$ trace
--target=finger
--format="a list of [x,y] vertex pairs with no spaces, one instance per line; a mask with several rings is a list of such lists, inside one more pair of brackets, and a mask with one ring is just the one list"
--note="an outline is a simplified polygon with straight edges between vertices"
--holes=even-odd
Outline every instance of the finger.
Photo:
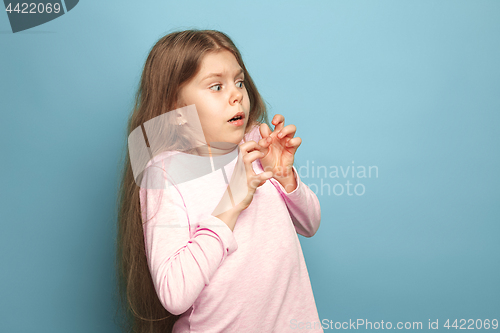
[[299,147],[302,141],[303,140],[299,137],[295,137],[287,141],[287,142],[285,146],[289,148],[295,148],[295,149]]
[[255,192],[256,188],[259,187],[262,182],[260,175],[253,175],[250,180],[248,184],[249,188],[251,189],[252,193]]
[[263,172],[259,174],[259,176],[262,180],[262,181],[258,186],[258,187],[262,186],[265,182],[274,176],[273,172],[269,172],[271,171],[267,172]]
[[266,155],[268,150],[270,143],[271,145],[272,140],[271,136],[266,138],[262,138],[261,141],[260,139],[258,143],[262,148],[261,152],[262,150]]
[[272,123],[275,127],[274,131],[279,131],[284,127],[284,123],[285,121],[284,116],[280,114],[276,114],[273,118]]
[[262,139],[257,143],[252,140],[245,143],[241,145],[240,146],[243,152],[241,153],[244,155],[249,152],[257,150],[265,154],[263,155],[266,156],[269,150],[269,145],[272,141],[270,138],[268,143],[266,139]]
[[265,155],[262,152],[258,151],[253,151],[243,156],[243,160],[247,174],[255,174],[255,171],[253,170],[252,163],[259,158],[261,158]]
[[252,140],[251,140],[244,143],[239,146],[241,151],[243,155],[245,155],[250,152],[256,150],[262,150],[262,146],[261,146],[256,142]]
[[273,176],[273,173],[269,171],[267,172],[263,172],[259,174],[254,176],[249,185],[254,190],[258,187],[262,186],[265,182]]
[[284,116],[280,114],[276,114],[276,116],[275,114],[272,120],[272,124],[275,126],[277,125],[281,122],[285,123],[284,122]]
[[289,125],[285,126],[277,135],[280,139],[286,136],[288,136],[292,139],[296,132],[296,126],[292,124]]
[[243,161],[248,164],[251,163],[262,156],[263,156],[263,153],[260,151],[256,150],[251,152],[243,156]]
[[262,138],[266,138],[269,137],[272,132],[268,125],[266,123],[262,123],[260,126],[260,131]]
[[252,164],[255,160],[259,158],[263,158],[265,154],[259,150],[258,145],[255,141],[249,141],[239,146],[240,150],[238,157],[238,169],[240,173],[245,174],[244,178],[248,178],[248,174],[255,174]]
[[254,141],[248,141],[238,146],[239,151],[238,152],[238,159],[237,164],[239,172],[244,173],[246,174],[248,170],[247,164],[246,157],[249,153],[249,152],[256,151],[255,148],[259,145]]
[[243,152],[247,152],[249,148],[251,148],[256,142],[253,140],[249,140],[251,141],[244,142],[243,144],[239,145],[240,150]]

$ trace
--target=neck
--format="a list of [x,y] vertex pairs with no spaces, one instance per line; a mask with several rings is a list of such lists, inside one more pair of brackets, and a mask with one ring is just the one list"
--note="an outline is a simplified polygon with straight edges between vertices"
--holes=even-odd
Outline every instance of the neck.
[[238,145],[232,143],[224,142],[216,142],[211,144],[209,144],[202,146],[196,148],[196,154],[200,156],[208,156],[213,157],[218,156],[225,155],[232,152],[232,151],[238,147]]

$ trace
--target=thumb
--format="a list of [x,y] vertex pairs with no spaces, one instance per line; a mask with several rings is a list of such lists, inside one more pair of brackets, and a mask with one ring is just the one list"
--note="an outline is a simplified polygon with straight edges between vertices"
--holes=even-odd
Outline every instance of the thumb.
[[259,187],[263,185],[267,180],[273,177],[273,172],[271,171],[266,171],[268,172],[264,172],[260,175],[262,180],[260,184],[257,186]]

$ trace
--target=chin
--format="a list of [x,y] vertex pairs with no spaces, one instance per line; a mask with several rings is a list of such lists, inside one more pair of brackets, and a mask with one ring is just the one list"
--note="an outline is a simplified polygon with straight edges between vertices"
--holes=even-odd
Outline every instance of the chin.
[[240,144],[241,140],[242,141],[244,137],[244,135],[238,135],[236,139],[232,140],[231,143],[233,143],[237,145]]
[[239,145],[241,141],[242,141],[244,137],[244,133],[242,132],[241,134],[237,135],[236,134],[234,140],[231,140],[231,144],[232,143],[236,145]]

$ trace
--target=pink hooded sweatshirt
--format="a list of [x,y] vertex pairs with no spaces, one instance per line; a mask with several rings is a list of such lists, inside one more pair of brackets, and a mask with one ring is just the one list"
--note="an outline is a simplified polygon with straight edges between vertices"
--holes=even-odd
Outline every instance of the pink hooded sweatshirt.
[[[319,228],[321,216],[320,205],[317,197],[312,190],[302,183],[294,166],[293,170],[298,186],[289,194],[273,177],[257,188],[250,206],[239,215],[233,232],[223,221],[211,215],[227,188],[226,178],[230,180],[237,158],[224,166],[226,179],[220,169],[195,179],[161,189],[147,189],[141,186],[140,199],[142,211],[145,246],[150,273],[160,302],[172,314],[181,315],[173,328],[174,333],[196,332],[201,333],[224,332],[323,332],[320,322],[306,265],[297,233],[311,238]],[[259,127],[255,126],[240,143],[251,140],[258,142],[261,138]],[[252,165],[256,175],[264,171],[260,161],[256,160]],[[202,163],[207,158],[189,154],[192,163]]]

